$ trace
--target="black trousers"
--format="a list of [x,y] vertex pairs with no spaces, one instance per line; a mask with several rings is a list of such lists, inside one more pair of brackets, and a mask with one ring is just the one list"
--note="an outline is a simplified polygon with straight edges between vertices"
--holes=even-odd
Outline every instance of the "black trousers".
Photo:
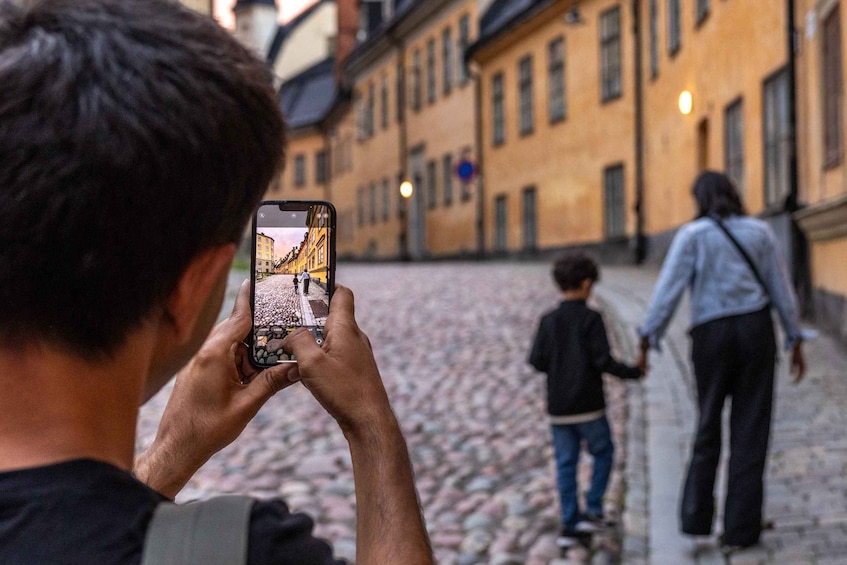
[[772,409],[776,347],[770,307],[758,312],[719,319],[692,328],[692,355],[698,394],[699,416],[693,451],[684,488],[681,509],[682,532],[694,535],[711,534],[715,508],[714,495],[715,478],[721,451],[721,415],[725,399],[732,397],[730,424],[730,456],[728,466],[728,486],[724,510],[724,543],[731,545],[750,545],[757,542],[761,533],[764,492],[763,478],[768,446]]

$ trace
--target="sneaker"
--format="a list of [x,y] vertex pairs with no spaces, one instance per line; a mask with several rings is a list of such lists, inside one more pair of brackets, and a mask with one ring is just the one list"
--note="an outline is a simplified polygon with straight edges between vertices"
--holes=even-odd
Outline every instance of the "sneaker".
[[563,528],[556,540],[557,547],[564,549],[579,546],[586,547],[590,542],[590,533],[565,529]]
[[618,524],[611,520],[607,520],[602,516],[587,514],[581,518],[577,524],[576,529],[577,531],[591,533],[603,532],[614,528]]

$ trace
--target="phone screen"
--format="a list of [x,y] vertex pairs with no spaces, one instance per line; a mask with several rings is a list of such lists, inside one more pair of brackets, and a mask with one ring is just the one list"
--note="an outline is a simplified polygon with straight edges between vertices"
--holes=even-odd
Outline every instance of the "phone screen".
[[335,254],[334,243],[335,211],[331,203],[319,201],[265,201],[260,204],[253,222],[252,279],[251,291],[253,312],[251,355],[254,366],[267,367],[297,360],[282,350],[282,341],[289,333],[301,327],[309,330],[319,345],[323,345],[325,324],[329,311],[329,303],[334,286]]

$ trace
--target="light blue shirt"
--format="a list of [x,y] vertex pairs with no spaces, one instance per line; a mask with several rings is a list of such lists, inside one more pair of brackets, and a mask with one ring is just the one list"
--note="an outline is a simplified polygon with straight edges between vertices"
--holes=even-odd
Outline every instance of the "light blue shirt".
[[747,262],[724,232],[710,218],[700,218],[681,227],[674,239],[664,263],[651,300],[645,323],[639,330],[641,337],[648,337],[652,346],[657,348],[686,288],[690,288],[691,327],[716,319],[758,311],[770,304],[777,309],[786,338],[785,348],[791,348],[802,336],[798,318],[797,305],[782,256],[778,248],[775,234],[765,222],[748,216],[733,216],[724,220],[724,224],[752,259],[767,288],[767,292],[762,287]]

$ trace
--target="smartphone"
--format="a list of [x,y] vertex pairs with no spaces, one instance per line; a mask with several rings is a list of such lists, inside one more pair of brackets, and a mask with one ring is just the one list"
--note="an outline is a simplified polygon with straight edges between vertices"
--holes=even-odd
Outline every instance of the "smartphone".
[[273,200],[261,202],[252,222],[251,285],[251,300],[253,320],[250,342],[251,361],[257,367],[264,368],[297,361],[294,356],[282,351],[282,340],[295,329],[304,328],[309,329],[319,346],[324,343],[324,331],[335,280],[335,239],[336,211],[331,203],[324,201],[292,201]]

